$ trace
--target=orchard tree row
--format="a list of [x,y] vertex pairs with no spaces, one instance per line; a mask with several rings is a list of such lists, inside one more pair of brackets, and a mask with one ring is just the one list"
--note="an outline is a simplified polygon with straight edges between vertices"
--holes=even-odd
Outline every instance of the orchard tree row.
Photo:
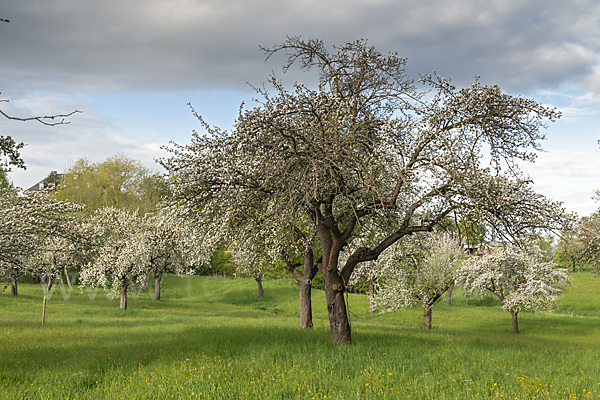
[[140,163],[122,156],[115,156],[94,164],[80,159],[62,176],[52,173],[44,180],[46,190],[20,193],[3,176],[0,194],[0,280],[9,281],[12,295],[18,295],[18,281],[25,276],[33,276],[42,281],[48,292],[57,279],[64,279],[69,286],[73,285],[71,275],[77,276],[79,285],[102,286],[121,298],[120,307],[126,310],[128,290],[136,291],[148,287],[150,279],[154,277],[155,299],[160,299],[160,285],[164,272],[170,272],[179,275],[188,272],[209,258],[198,243],[194,228],[189,220],[180,218],[173,208],[160,206],[166,195],[166,184],[163,177],[152,173]]
[[46,291],[50,290],[55,280],[65,278],[68,285],[72,285],[70,277],[72,272],[76,271],[81,286],[103,287],[109,289],[111,294],[120,296],[120,308],[127,309],[127,291],[143,289],[148,286],[150,276],[154,277],[156,301],[160,299],[160,285],[163,274],[169,272],[180,275],[186,272],[202,259],[193,229],[189,224],[167,209],[142,215],[138,213],[113,207],[103,207],[88,215],[82,212],[84,207],[73,203],[57,200],[49,193],[39,192],[17,196],[15,190],[3,189],[0,193],[0,221],[3,230],[0,235],[0,277],[11,282],[11,294],[17,295],[19,278],[25,275],[32,275],[40,277]]

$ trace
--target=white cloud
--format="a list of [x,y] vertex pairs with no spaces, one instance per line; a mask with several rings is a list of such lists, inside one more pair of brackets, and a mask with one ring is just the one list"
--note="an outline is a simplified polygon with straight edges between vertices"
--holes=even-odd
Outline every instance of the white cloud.
[[[28,169],[24,170],[13,168],[10,177],[16,186],[27,188],[45,177],[52,171],[63,172],[79,158],[85,158],[93,162],[102,160],[116,154],[122,154],[140,161],[149,168],[156,171],[161,171],[160,166],[153,161],[168,154],[159,148],[167,143],[166,139],[164,143],[133,136],[112,125],[102,117],[87,111],[84,113],[75,115],[70,118],[71,124],[51,127],[42,125],[35,121],[21,122],[0,119],[0,129],[17,140],[25,142],[27,146],[20,152]],[[72,110],[74,106],[70,102],[51,97],[40,97],[30,102],[18,102],[19,107],[14,107],[10,110],[17,115],[39,115],[43,113],[50,115],[61,110]],[[151,132],[147,136],[153,136]]]
[[600,189],[600,181],[597,176],[600,169],[600,157],[590,157],[589,152],[583,151],[554,149],[545,153],[541,153],[534,164],[521,165],[523,169],[535,182],[534,187],[537,191],[554,200],[562,201],[568,210],[577,212],[581,216],[590,214],[598,209],[600,205],[592,199],[595,190]]

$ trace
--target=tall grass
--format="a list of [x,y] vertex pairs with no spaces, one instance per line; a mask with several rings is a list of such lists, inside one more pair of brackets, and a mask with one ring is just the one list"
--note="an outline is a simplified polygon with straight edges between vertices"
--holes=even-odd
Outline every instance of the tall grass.
[[510,315],[501,311],[496,301],[478,298],[466,299],[456,292],[452,305],[438,304],[434,307],[432,332],[425,331],[420,308],[385,315],[369,314],[366,295],[348,295],[353,333],[353,345],[338,346],[331,344],[323,292],[314,291],[314,330],[301,330],[298,326],[298,289],[290,280],[269,280],[265,282],[265,298],[258,298],[254,280],[199,277],[165,277],[161,302],[153,301],[150,292],[130,297],[127,311],[119,310],[118,299],[110,300],[101,292],[62,291],[57,286],[48,303],[45,327],[41,327],[42,288],[38,285],[20,285],[18,298],[5,293],[0,295],[0,399],[155,399],[172,398],[227,399],[532,399],[599,398],[600,390],[600,281],[589,274],[573,274],[574,286],[569,288],[553,313],[520,313],[521,335],[512,334]]

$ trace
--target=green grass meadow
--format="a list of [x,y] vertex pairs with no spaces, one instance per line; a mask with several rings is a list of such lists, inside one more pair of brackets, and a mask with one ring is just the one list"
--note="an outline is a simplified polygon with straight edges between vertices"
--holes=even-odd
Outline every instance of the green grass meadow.
[[433,312],[433,330],[425,332],[420,308],[382,315],[368,313],[368,298],[354,293],[348,296],[354,344],[342,347],[331,343],[323,291],[313,291],[314,330],[300,330],[298,320],[298,287],[289,279],[264,281],[265,297],[259,300],[254,280],[189,276],[164,278],[162,300],[153,302],[150,291],[129,297],[128,311],[120,310],[118,299],[110,299],[101,291],[83,291],[56,286],[48,302],[45,327],[41,326],[43,289],[41,285],[20,284],[18,297],[0,293],[0,399],[416,399],[537,399],[600,398],[600,280],[587,273],[572,274],[574,281],[553,313],[520,312],[520,335],[512,334],[510,314],[500,311],[498,302],[485,298],[466,299],[456,292],[452,306],[437,303]]

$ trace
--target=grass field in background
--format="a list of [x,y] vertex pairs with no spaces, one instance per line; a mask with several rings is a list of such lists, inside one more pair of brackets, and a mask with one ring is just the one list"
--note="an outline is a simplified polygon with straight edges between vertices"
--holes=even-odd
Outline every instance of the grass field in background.
[[298,320],[298,287],[289,279],[264,281],[265,297],[259,300],[254,280],[190,276],[182,278],[165,277],[161,301],[153,301],[150,292],[130,297],[127,311],[120,310],[118,299],[110,299],[101,291],[83,291],[56,286],[48,303],[45,327],[41,328],[42,286],[20,284],[18,297],[0,293],[0,398],[15,399],[314,399],[535,399],[600,398],[600,278],[584,273],[571,275],[575,280],[553,313],[520,312],[520,335],[512,334],[510,315],[500,310],[497,301],[478,298],[465,299],[457,292],[450,307],[441,302],[434,307],[432,332],[424,331],[421,308],[382,315],[368,313],[368,298],[353,293],[348,297],[354,344],[340,347],[331,343],[323,291],[313,291],[314,330],[300,330]]

